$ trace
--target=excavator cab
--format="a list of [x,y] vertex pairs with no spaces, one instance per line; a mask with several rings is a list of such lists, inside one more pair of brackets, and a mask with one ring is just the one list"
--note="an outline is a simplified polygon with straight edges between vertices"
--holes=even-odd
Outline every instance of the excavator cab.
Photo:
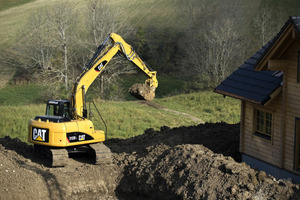
[[68,100],[50,100],[47,102],[46,113],[46,114],[42,116],[36,116],[35,119],[36,120],[40,119],[42,121],[56,122],[57,123],[62,122],[66,122],[71,121],[71,116],[70,101]]
[[58,116],[71,119],[70,112],[70,101],[68,100],[49,100],[47,103],[46,111],[46,115],[57,116]]

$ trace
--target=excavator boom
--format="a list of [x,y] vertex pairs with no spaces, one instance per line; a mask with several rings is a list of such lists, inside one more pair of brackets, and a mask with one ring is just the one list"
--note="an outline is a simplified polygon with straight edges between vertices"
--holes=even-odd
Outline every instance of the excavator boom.
[[75,83],[73,87],[71,99],[72,103],[73,113],[73,118],[81,117],[85,118],[85,112],[86,108],[85,103],[85,94],[90,86],[97,77],[105,68],[112,58],[119,52],[123,54],[126,58],[137,66],[141,70],[145,73],[148,78],[145,82],[145,84],[138,85],[134,85],[130,90],[129,88],[129,93],[139,99],[153,100],[155,96],[155,90],[158,86],[158,82],[156,76],[157,72],[152,70],[147,65],[136,53],[131,46],[124,41],[120,35],[113,33],[111,33],[108,38],[112,39],[112,44],[106,47],[107,38],[102,45],[99,46],[95,54],[88,65],[84,70],[77,78]]

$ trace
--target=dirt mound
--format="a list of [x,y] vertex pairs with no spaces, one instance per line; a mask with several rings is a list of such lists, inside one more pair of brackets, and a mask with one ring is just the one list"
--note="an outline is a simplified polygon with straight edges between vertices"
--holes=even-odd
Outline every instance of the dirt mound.
[[[237,163],[230,157],[225,157],[221,154],[216,154],[201,145],[181,145],[170,147],[162,144],[156,146],[148,147],[148,153],[144,156],[132,156],[126,159],[128,163],[124,171],[124,176],[117,190],[123,192],[123,196],[127,199],[138,199],[142,196],[145,199],[250,199],[280,199],[299,198],[299,188],[288,181],[278,181],[262,172],[257,172],[244,163]],[[296,190],[298,194],[294,194]]]
[[147,129],[144,134],[131,138],[125,140],[115,139],[108,140],[106,143],[112,150],[118,153],[123,152],[129,153],[136,152],[141,152],[145,151],[148,147],[153,146],[159,144],[164,144],[170,146],[175,146],[183,144],[201,144],[210,149],[216,153],[221,153],[226,156],[232,156],[236,161],[240,161],[239,146],[239,124],[235,124],[231,125],[224,123],[206,123],[195,126],[171,128],[165,126],[161,127],[160,131],[155,131],[152,129]]
[[205,124],[196,126],[175,128],[162,127],[160,131],[149,129],[142,135],[125,140],[115,139],[108,140],[105,144],[112,150],[113,163],[109,165],[92,165],[89,160],[82,157],[75,157],[69,160],[69,166],[62,168],[48,168],[41,158],[37,158],[33,152],[33,148],[17,139],[12,139],[8,137],[0,138],[0,178],[2,182],[0,186],[0,199],[99,199],[300,199],[299,186],[286,180],[277,180],[263,172],[257,172],[244,163],[239,163],[240,157],[238,152],[239,134],[239,125],[230,125],[223,123]]

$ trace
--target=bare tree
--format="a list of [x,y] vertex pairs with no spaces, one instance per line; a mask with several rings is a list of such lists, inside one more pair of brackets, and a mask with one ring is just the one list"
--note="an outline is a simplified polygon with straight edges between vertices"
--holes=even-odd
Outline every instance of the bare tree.
[[93,42],[92,42],[95,46],[96,47],[105,40],[109,33],[114,32],[115,32],[117,25],[118,27],[116,20],[117,14],[116,10],[112,8],[109,4],[106,3],[101,0],[89,0],[88,7],[86,15],[87,17],[86,24],[89,30],[90,30],[90,34]]
[[62,67],[58,66],[55,70],[55,71],[60,78],[60,79],[64,81],[66,94],[68,93],[69,89],[69,76],[68,78],[69,70],[69,50],[71,43],[72,34],[71,27],[74,23],[76,20],[76,15],[74,11],[73,4],[72,5],[71,2],[64,1],[66,2],[61,2],[57,4],[53,7],[49,13],[49,17],[51,20],[51,26],[55,32],[56,45],[61,52],[62,58],[61,57],[62,63]]
[[[197,7],[202,6],[197,13],[194,9],[194,5],[189,9],[194,10],[191,15],[186,15],[191,18],[190,23],[190,29],[187,41],[185,45],[185,48],[188,59],[187,60],[188,71],[192,72],[193,76],[198,73],[198,78],[205,80],[207,86],[214,86],[219,83],[235,68],[236,61],[243,52],[241,45],[243,41],[241,37],[243,33],[242,28],[239,27],[240,23],[237,19],[242,20],[243,17],[242,6],[236,2],[231,0],[227,0],[223,2],[209,2],[209,4],[202,5],[202,4]],[[202,3],[206,2],[204,0],[200,2]],[[196,3],[193,0],[188,0]]]
[[[106,40],[110,33],[115,32],[121,32],[122,37],[128,33],[129,28],[121,25],[117,19],[119,17],[120,11],[114,8],[107,3],[101,0],[90,0],[87,7],[86,18],[86,25],[89,32],[90,43],[86,46],[90,46],[90,52],[94,52],[95,47],[98,47],[102,42]],[[115,57],[102,73],[97,81],[100,89],[100,93],[104,94],[104,90],[105,91],[109,91],[114,84],[114,87],[120,86],[121,79],[120,75],[128,73],[132,73],[133,69],[129,64],[122,61],[125,59],[119,59]],[[110,96],[108,92],[106,92],[106,96]]]
[[225,19],[219,19],[213,23],[208,24],[208,29],[204,34],[205,48],[205,52],[201,58],[201,62],[204,66],[205,72],[209,74],[209,75],[215,83],[213,84],[219,84],[231,72],[232,66],[229,66],[232,64],[232,60],[238,56],[240,47],[240,39],[238,34],[235,28],[234,20],[229,18]]
[[52,60],[54,55],[55,47],[53,37],[54,33],[49,26],[49,21],[45,13],[48,10],[42,9],[38,10],[30,16],[26,25],[26,29],[22,31],[22,39],[17,43],[16,50],[22,60],[22,67],[29,70],[34,69],[39,69],[43,71],[47,70],[52,68]]
[[269,7],[262,7],[257,13],[253,20],[254,33],[259,37],[260,45],[261,46],[263,46],[270,40],[274,33],[274,20],[273,16],[274,16]]
[[69,86],[69,75],[71,70],[69,68],[72,58],[71,54],[72,52],[73,44],[71,40],[73,36],[72,26],[74,25],[76,18],[72,4],[67,1],[63,1],[56,4],[49,8],[42,8],[38,10],[30,16],[26,25],[22,33],[22,37],[17,46],[16,47],[18,54],[20,65],[25,69],[34,74],[35,80],[47,84],[49,90],[48,94],[53,92],[53,96],[60,96],[61,90],[64,89],[64,94],[68,96]]

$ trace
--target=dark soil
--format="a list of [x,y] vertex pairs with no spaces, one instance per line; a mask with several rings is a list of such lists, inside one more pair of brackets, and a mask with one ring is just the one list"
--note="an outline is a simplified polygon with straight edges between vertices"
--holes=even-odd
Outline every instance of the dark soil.
[[8,137],[0,138],[0,192],[0,199],[300,199],[299,185],[286,180],[277,180],[263,172],[256,171],[244,163],[240,163],[239,146],[239,125],[233,125],[222,123],[211,124],[207,123],[196,126],[174,128],[162,127],[160,131],[149,129],[142,135],[123,140],[117,139],[110,139],[104,143],[112,150],[113,163],[109,165],[92,165],[87,157],[74,157],[69,159],[68,166],[61,168],[48,168],[43,158],[35,156],[32,146],[15,139]]

